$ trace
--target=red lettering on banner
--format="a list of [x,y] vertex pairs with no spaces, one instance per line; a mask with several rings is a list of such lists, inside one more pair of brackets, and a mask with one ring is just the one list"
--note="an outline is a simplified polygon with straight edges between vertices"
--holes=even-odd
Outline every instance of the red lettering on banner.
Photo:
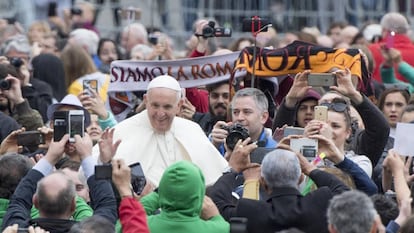
[[191,68],[191,73],[193,77],[195,80],[199,78],[201,79],[203,78],[199,72],[200,68],[200,66],[198,65],[192,65]]
[[[153,78],[154,78],[161,75],[164,75],[164,71],[163,71],[162,67],[154,67],[154,69],[153,67],[151,71],[152,77]],[[158,73],[157,71],[158,69]]]
[[123,74],[123,69],[119,67],[112,67],[111,70],[111,82],[115,82],[119,80],[117,79],[121,78],[119,77],[117,72],[115,71],[119,70],[121,73],[120,75],[122,78]]
[[172,67],[170,66],[168,66],[167,74],[170,76],[173,76],[172,71]]
[[151,75],[148,71],[148,68],[144,68],[143,72],[142,73],[138,66],[136,70],[136,71],[138,75],[138,82],[142,80],[142,81],[146,82],[148,78],[148,81],[152,80],[152,76]]
[[312,46],[298,46],[296,50],[296,55],[295,53],[296,58],[292,65],[292,66],[289,67],[288,70],[296,70],[299,66],[302,60],[304,61],[304,70],[311,69],[309,58],[310,54],[310,49],[311,51]]
[[128,74],[125,79],[121,79],[121,82],[128,82],[130,77],[132,77],[135,82],[137,80],[136,73],[132,70],[130,68],[126,69],[128,70]]
[[190,79],[186,76],[185,71],[184,71],[182,66],[180,66],[177,72],[177,81],[178,81],[182,78],[180,77],[184,77],[185,80],[189,80]]
[[[204,65],[203,65],[201,69],[201,73],[208,78],[212,78],[213,77],[216,75],[216,71],[213,65],[211,64],[206,64]],[[207,67],[209,68],[211,72],[207,72]]]
[[216,65],[216,69],[219,76],[226,75],[227,73],[231,73],[233,69],[233,67],[227,62],[226,61],[223,68],[220,63],[217,62]]

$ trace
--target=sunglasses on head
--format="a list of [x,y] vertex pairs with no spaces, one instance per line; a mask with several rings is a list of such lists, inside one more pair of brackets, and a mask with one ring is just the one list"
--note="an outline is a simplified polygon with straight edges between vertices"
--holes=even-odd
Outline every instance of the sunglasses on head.
[[334,110],[336,112],[343,112],[347,110],[348,110],[348,105],[346,103],[338,102],[334,102],[330,103],[321,103],[320,105],[329,107],[328,108],[328,110]]

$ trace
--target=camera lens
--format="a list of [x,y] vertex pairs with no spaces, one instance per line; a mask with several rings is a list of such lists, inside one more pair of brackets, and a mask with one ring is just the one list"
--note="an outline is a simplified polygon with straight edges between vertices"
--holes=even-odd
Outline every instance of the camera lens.
[[9,90],[11,87],[11,81],[9,80],[4,80],[4,79],[0,81],[0,89],[3,90]]
[[17,57],[14,57],[10,59],[10,64],[17,68],[19,68],[23,65],[23,61],[22,59]]

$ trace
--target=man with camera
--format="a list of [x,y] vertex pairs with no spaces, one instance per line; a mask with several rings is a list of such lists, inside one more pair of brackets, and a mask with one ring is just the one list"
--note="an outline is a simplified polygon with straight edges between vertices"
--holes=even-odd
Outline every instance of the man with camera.
[[269,116],[268,107],[268,101],[265,95],[261,90],[254,88],[245,88],[236,92],[231,103],[232,122],[217,121],[211,133],[212,142],[223,156],[226,151],[224,144],[225,142],[228,150],[232,150],[239,139],[243,140],[250,136],[252,142],[257,144],[259,147],[270,148],[276,148],[276,142],[272,137],[271,129],[266,129],[264,126]]
[[43,126],[43,121],[41,116],[38,111],[31,108],[27,100],[23,98],[20,84],[21,82],[17,77],[19,76],[14,66],[7,64],[0,64],[0,109],[3,113],[12,117],[23,127],[27,130],[36,130]]
[[[252,233],[266,233],[275,232],[294,227],[305,232],[328,232],[326,217],[326,212],[329,204],[329,200],[335,195],[339,194],[350,189],[333,175],[320,170],[306,159],[302,154],[293,152],[288,145],[290,138],[286,138],[280,141],[279,148],[268,153],[264,158],[261,165],[261,170],[254,169],[256,165],[251,163],[249,154],[256,148],[251,144],[249,144],[250,140],[238,141],[229,162],[231,167],[231,171],[224,174],[214,185],[210,191],[209,194],[219,209],[222,216],[228,221],[233,217],[242,217],[247,218],[247,232]],[[252,172],[253,169],[256,175],[251,176],[258,180],[267,193],[269,198],[265,200],[253,200],[245,198],[241,198],[235,203],[232,195],[232,191],[237,184],[234,179],[241,173]],[[318,189],[304,196],[300,193],[298,185],[303,180],[303,174],[309,176],[316,184]],[[328,147],[322,148],[330,153],[337,153]]]

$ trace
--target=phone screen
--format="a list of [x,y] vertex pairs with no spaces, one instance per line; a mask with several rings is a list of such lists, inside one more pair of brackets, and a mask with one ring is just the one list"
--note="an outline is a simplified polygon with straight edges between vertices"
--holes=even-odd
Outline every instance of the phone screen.
[[139,195],[141,194],[146,184],[146,179],[142,168],[139,162],[137,163],[132,164],[129,166],[131,169],[131,184],[135,193]]
[[97,94],[98,92],[98,84],[97,80],[84,80],[83,82],[83,86],[84,92],[90,96],[94,96],[93,92],[91,91],[94,90]]
[[84,129],[84,115],[70,115],[70,129],[69,133],[70,135],[70,139],[74,139],[74,136],[77,134],[83,137]]
[[56,111],[55,113],[54,111],[53,125],[53,129],[54,141],[60,141],[65,134],[67,133],[68,127],[67,111]]

